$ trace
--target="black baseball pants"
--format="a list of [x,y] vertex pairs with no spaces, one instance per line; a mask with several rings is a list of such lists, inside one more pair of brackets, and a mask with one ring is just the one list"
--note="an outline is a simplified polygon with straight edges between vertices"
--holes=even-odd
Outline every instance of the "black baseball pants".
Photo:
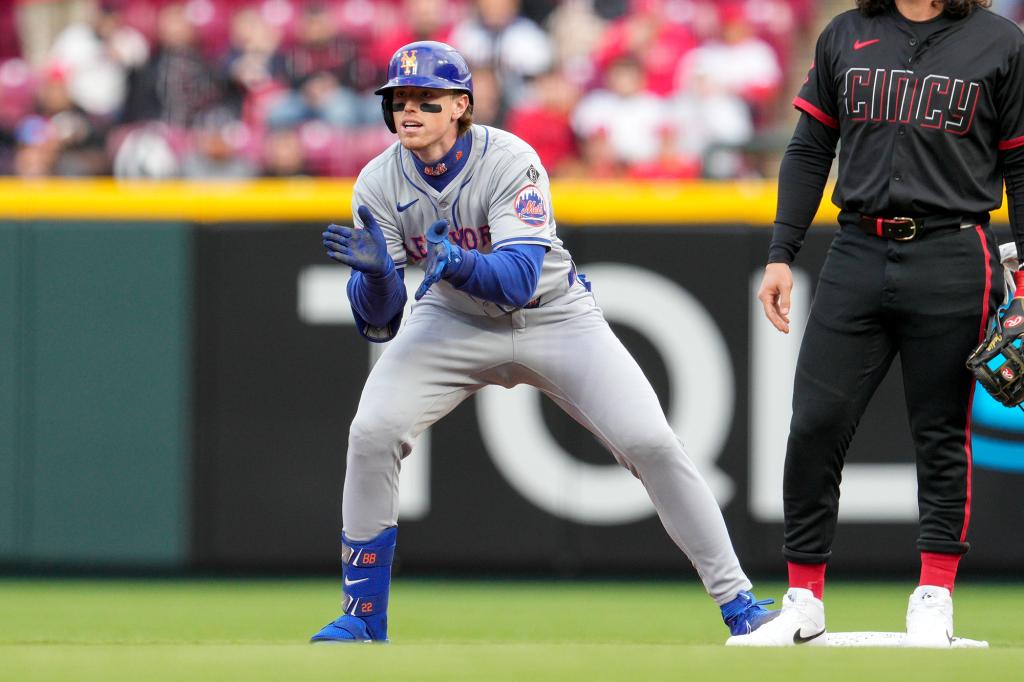
[[1004,288],[996,239],[986,225],[902,242],[870,236],[854,226],[843,226],[834,238],[818,283],[798,358],[793,397],[793,414],[784,472],[785,558],[798,563],[823,563],[828,560],[836,527],[841,473],[847,450],[865,408],[897,354],[902,366],[905,397],[916,456],[920,526],[918,548],[923,551],[959,554],[967,552],[966,534],[970,515],[970,412],[975,382],[965,366],[966,357],[981,339],[986,319],[1003,300]]

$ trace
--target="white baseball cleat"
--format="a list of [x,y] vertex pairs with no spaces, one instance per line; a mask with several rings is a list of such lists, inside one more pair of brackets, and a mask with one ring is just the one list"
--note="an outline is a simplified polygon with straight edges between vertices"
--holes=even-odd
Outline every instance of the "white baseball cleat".
[[950,648],[953,643],[953,605],[950,592],[946,588],[926,585],[916,588],[909,599],[906,621],[906,636],[903,641],[903,647]]
[[802,645],[825,645],[827,638],[823,602],[813,596],[812,591],[801,588],[790,588],[782,600],[782,608],[777,618],[766,623],[750,634],[733,636],[727,640],[726,646],[751,646],[774,647]]

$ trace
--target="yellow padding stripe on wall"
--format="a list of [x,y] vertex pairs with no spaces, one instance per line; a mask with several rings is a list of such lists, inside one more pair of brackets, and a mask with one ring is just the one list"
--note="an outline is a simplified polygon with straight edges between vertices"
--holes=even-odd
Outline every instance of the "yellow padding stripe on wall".
[[[349,222],[353,179],[282,179],[235,182],[144,181],[125,182],[108,179],[49,179],[30,181],[2,177],[0,181],[0,219],[80,219],[181,220],[197,222],[282,221]],[[772,224],[775,212],[775,181],[709,182],[634,182],[566,180],[553,182],[554,212],[558,223],[594,225],[730,223]],[[834,222],[838,211],[828,199],[832,188],[827,190],[817,217],[818,222]],[[992,218],[1007,222],[1005,205]]]

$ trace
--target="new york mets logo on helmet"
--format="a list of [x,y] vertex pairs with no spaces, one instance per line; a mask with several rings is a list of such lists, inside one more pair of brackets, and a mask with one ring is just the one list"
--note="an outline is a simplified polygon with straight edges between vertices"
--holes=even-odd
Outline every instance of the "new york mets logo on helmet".
[[546,224],[547,220],[545,202],[538,188],[533,185],[528,185],[519,191],[514,201],[514,206],[517,217],[524,223],[531,226],[542,226]]
[[400,68],[402,69],[404,75],[415,75],[417,72],[417,59],[416,54],[417,50],[402,51]]

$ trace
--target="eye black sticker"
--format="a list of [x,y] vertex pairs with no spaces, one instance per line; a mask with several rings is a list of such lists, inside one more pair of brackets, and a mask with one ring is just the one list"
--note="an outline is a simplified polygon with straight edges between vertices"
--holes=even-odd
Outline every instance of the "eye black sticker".
[[[440,113],[442,110],[442,106],[438,104],[427,102],[422,102],[419,107],[420,111],[427,113]],[[391,104],[391,111],[395,113],[403,111],[406,103],[403,101],[393,101]]]

